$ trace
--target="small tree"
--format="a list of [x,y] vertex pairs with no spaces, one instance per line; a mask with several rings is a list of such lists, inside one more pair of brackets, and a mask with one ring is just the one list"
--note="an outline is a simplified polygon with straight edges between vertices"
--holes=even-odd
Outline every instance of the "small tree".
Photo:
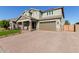
[[9,21],[5,20],[1,20],[3,21],[0,21],[0,27],[7,29],[8,29],[9,25]]
[[65,20],[65,25],[70,25],[70,22],[67,20]]

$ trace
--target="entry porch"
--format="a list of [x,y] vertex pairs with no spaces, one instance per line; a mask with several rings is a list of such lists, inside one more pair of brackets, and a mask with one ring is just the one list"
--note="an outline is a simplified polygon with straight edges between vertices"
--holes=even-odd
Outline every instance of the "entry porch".
[[23,30],[30,30],[28,31],[38,30],[39,29],[38,22],[37,20],[33,19],[28,19],[26,20],[21,20],[17,21],[18,28],[22,29]]

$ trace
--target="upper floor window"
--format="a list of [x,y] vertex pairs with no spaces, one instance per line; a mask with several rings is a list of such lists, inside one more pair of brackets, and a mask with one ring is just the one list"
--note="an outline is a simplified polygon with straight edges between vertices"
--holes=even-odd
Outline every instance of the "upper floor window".
[[49,12],[49,15],[51,15],[51,11],[47,11]]
[[53,14],[53,9],[52,11],[52,16]]
[[48,11],[47,14],[48,16]]
[[47,15],[53,15],[53,11],[49,11],[48,10]]
[[32,13],[29,14],[32,16]]

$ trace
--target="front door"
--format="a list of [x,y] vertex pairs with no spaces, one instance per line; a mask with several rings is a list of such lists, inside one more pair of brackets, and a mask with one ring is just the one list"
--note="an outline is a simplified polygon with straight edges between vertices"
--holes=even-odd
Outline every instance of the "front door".
[[36,30],[36,25],[37,25],[36,21],[32,21],[32,30]]

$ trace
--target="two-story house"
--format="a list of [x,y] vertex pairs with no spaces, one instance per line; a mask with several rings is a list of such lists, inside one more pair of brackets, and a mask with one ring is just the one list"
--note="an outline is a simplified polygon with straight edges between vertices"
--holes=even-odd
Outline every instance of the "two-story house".
[[18,27],[24,30],[30,30],[28,31],[35,30],[44,30],[57,31],[62,31],[63,30],[64,22],[64,9],[62,8],[48,9],[50,10],[43,11],[36,9],[32,9],[34,8],[27,10],[24,11],[22,15],[20,15],[16,21],[17,27]]

